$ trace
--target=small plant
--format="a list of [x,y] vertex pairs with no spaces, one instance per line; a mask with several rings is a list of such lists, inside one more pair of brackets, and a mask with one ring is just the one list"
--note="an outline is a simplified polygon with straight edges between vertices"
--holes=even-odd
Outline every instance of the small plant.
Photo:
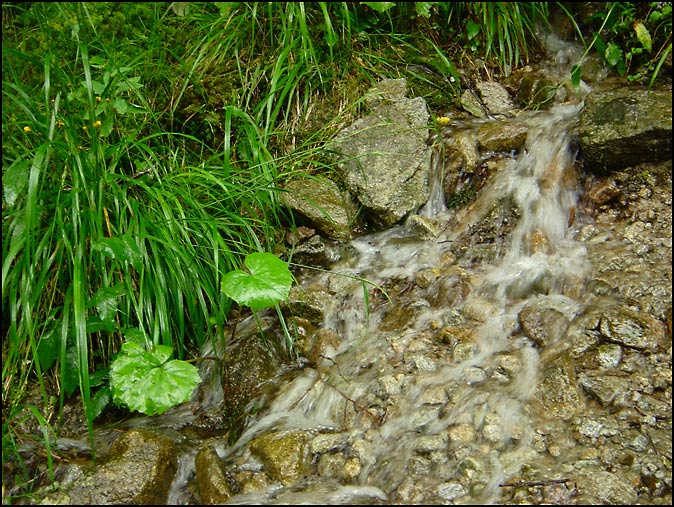
[[[572,69],[572,83],[577,87],[581,78],[581,64],[592,48],[598,52],[604,62],[619,75],[625,77],[630,81],[640,81],[649,78],[648,85],[652,87],[666,59],[671,52],[671,26],[672,8],[671,3],[661,2],[640,3],[628,2],[607,3],[607,10],[601,10],[583,21],[589,25],[596,27],[592,31],[592,39],[580,61]],[[561,6],[573,23],[578,34],[582,37],[583,32],[576,22],[573,13]]]
[[[194,389],[201,381],[197,368],[185,361],[170,359],[173,353],[173,348],[163,345],[145,346],[145,336],[140,332],[131,334],[123,345],[119,355],[112,363],[110,369],[110,385],[112,398],[115,403],[148,415],[161,414],[173,406],[188,401]],[[274,306],[287,299],[293,278],[286,263],[269,253],[250,253],[244,260],[244,264],[248,271],[232,270],[222,277],[222,290],[226,295],[241,305],[250,307],[254,312]]]
[[238,304],[250,307],[253,310],[261,310],[275,305],[287,299],[292,282],[292,274],[289,270],[286,263],[270,253],[261,252],[249,254],[244,260],[244,264],[248,271],[236,270],[227,273],[222,279],[222,290],[229,297],[235,300]]
[[173,406],[189,401],[191,394],[201,381],[197,368],[185,361],[170,359],[174,351],[170,346],[160,345],[148,347],[134,341],[127,341],[123,345],[119,355],[110,368],[110,384],[113,401],[118,405],[122,405],[148,415],[161,414]]
[[222,282],[222,291],[229,297],[234,300],[240,305],[247,306],[252,309],[257,321],[257,311],[271,307],[275,307],[286,338],[286,348],[289,354],[292,350],[292,340],[279,306],[280,302],[287,300],[292,283],[293,277],[286,263],[270,253],[259,252],[250,254],[244,259],[244,264],[248,271],[235,270],[224,275]]

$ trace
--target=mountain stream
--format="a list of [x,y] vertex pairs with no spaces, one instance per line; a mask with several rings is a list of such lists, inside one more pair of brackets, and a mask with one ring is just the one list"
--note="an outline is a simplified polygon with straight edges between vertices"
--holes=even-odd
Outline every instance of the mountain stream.
[[[583,224],[578,210],[580,193],[571,138],[582,103],[558,105],[548,112],[525,112],[530,128],[523,151],[506,159],[470,204],[459,212],[447,210],[442,185],[443,164],[436,163],[431,178],[431,198],[419,214],[431,231],[420,237],[404,225],[352,240],[347,254],[328,271],[300,279],[303,289],[323,288],[336,295],[325,312],[323,327],[334,332],[340,342],[325,348],[314,366],[306,368],[283,386],[249,424],[235,445],[215,444],[218,455],[237,469],[260,470],[260,463],[251,453],[249,443],[262,434],[301,431],[313,436],[312,452],[328,449],[317,465],[318,472],[293,482],[291,486],[278,483],[230,498],[230,503],[416,503],[420,490],[424,501],[489,504],[498,501],[504,483],[521,473],[522,464],[536,454],[536,429],[542,409],[533,396],[547,357],[553,356],[565,329],[559,328],[543,348],[522,333],[518,317],[522,309],[535,303],[564,314],[569,321],[581,311],[584,279],[587,269],[584,245],[575,238]],[[483,245],[475,229],[489,216],[496,228]],[[485,119],[471,124],[448,126],[443,135],[450,136],[452,128],[472,129]],[[175,492],[169,503],[181,501]],[[340,452],[345,458],[329,458]]]

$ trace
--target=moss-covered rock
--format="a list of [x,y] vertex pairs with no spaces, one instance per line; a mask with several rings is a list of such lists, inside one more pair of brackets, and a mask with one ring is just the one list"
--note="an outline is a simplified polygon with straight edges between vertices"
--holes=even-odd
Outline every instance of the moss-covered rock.
[[286,432],[273,432],[265,434],[253,440],[250,445],[251,452],[262,462],[268,475],[275,480],[287,485],[292,483],[300,477],[309,463],[309,443],[308,434],[304,431],[290,431]]
[[177,469],[176,446],[170,438],[144,429],[130,431],[120,436],[110,449],[109,460],[98,468],[93,474],[76,481],[67,493],[47,500],[56,504],[69,505],[120,504],[138,504],[155,505],[166,504],[170,487]]
[[668,160],[672,158],[672,91],[655,91],[624,88],[622,89],[593,92],[587,97],[581,118],[579,130],[580,148],[589,169],[593,171],[602,172],[617,170],[642,163]]

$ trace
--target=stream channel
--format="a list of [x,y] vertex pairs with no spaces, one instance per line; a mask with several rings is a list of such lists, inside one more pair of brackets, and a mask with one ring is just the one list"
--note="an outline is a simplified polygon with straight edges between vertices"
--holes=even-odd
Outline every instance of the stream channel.
[[[341,486],[331,478],[322,485],[316,476],[283,489],[280,484],[232,498],[230,502],[283,503],[404,500],[405,482],[414,474],[416,487],[437,494],[439,499],[494,503],[500,496],[500,485],[521,472],[520,467],[532,454],[539,414],[532,401],[540,372],[546,365],[546,354],[519,330],[518,316],[522,308],[537,301],[572,319],[581,312],[583,283],[588,269],[584,244],[574,239],[584,222],[575,214],[580,191],[573,167],[575,154],[569,146],[572,129],[582,105],[577,103],[529,114],[530,129],[525,149],[499,169],[472,204],[458,214],[446,210],[439,173],[432,175],[431,198],[419,214],[438,225],[437,235],[423,240],[402,225],[351,241],[352,255],[333,266],[330,272],[300,280],[303,287],[325,287],[340,295],[325,312],[324,328],[335,331],[340,343],[323,351],[316,368],[307,368],[284,386],[250,424],[234,446],[221,445],[217,451],[221,457],[253,470],[258,466],[247,445],[258,434],[288,430],[327,435],[311,445],[355,456],[356,460],[334,460],[353,485]],[[501,216],[502,230],[494,232],[498,242],[486,245],[472,244],[458,256],[454,244],[491,213]],[[360,278],[390,290],[409,291],[406,299],[389,302],[380,294],[366,296]],[[519,215],[515,224],[508,208],[501,210],[498,203],[515,203]],[[549,336],[546,351],[554,350],[565,329],[558,329],[558,336]],[[472,484],[450,478],[463,474],[480,477]],[[331,468],[328,457],[319,468]],[[377,296],[385,302],[372,304]]]
[[[328,271],[305,272],[298,279],[300,289],[330,294],[322,310],[321,341],[312,361],[272,379],[235,443],[219,432],[180,437],[177,470],[168,494],[168,504],[188,504],[205,500],[194,494],[197,454],[206,447],[219,461],[218,468],[231,489],[222,500],[232,504],[553,503],[573,503],[578,481],[599,491],[585,499],[628,504],[636,500],[636,491],[601,468],[589,469],[602,460],[600,443],[637,424],[620,421],[621,408],[639,404],[635,398],[611,407],[615,420],[592,415],[571,363],[592,348],[597,368],[618,371],[639,344],[597,343],[600,324],[591,320],[617,303],[593,281],[599,250],[620,246],[588,213],[578,168],[574,134],[583,105],[582,97],[544,111],[520,111],[516,122],[529,125],[524,149],[503,156],[470,204],[448,211],[443,188],[443,145],[460,131],[472,137],[485,122],[512,120],[486,118],[452,122],[437,130],[429,175],[430,199],[411,221],[349,241]],[[185,428],[201,414],[218,409],[224,397],[217,361],[201,361],[200,370],[203,380],[198,409],[191,403],[158,416],[129,419],[120,428],[150,427],[158,431]],[[238,322],[237,338],[256,333],[257,322],[251,317]],[[628,454],[606,458],[627,466],[639,459]],[[587,376],[582,387],[600,392]],[[654,489],[664,488],[661,477],[649,482]],[[669,244],[662,244],[671,262],[671,222]],[[635,375],[636,365],[615,375]],[[632,321],[616,319],[617,325],[629,326]],[[208,343],[201,354],[214,355]],[[656,416],[645,422],[655,428]],[[262,323],[276,315],[261,315]],[[576,445],[583,438],[589,446]]]

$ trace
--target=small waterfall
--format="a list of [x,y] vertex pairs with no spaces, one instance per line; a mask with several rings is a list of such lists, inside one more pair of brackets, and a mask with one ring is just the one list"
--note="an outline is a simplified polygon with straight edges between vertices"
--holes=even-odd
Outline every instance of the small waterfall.
[[[369,491],[370,500],[388,503],[414,503],[409,481],[434,494],[435,501],[455,500],[460,503],[495,503],[500,496],[499,485],[520,472],[521,464],[532,454],[533,433],[530,402],[541,370],[539,354],[533,343],[519,332],[518,315],[525,304],[540,297],[568,300],[572,312],[581,307],[573,300],[585,276],[584,249],[574,241],[572,224],[579,192],[574,168],[575,154],[570,145],[571,134],[582,104],[556,106],[548,112],[525,113],[531,129],[522,153],[505,164],[479,192],[475,201],[458,213],[447,210],[442,189],[443,155],[437,152],[431,167],[431,198],[420,214],[447,225],[433,241],[410,238],[403,226],[353,240],[354,257],[340,262],[329,272],[302,283],[334,288],[344,298],[334,299],[322,326],[337,333],[342,342],[314,368],[308,368],[285,386],[234,446],[224,451],[225,457],[238,456],[253,437],[269,430],[303,429],[308,432],[349,433],[351,440],[366,441],[369,451],[359,454],[360,469],[352,492]],[[475,264],[471,248],[451,266],[442,266],[442,258],[453,259],[452,246],[493,211],[502,206],[516,207],[519,219],[489,262]],[[412,294],[403,301],[395,297],[374,303],[375,291],[358,280]],[[417,277],[426,269],[442,274],[426,287]],[[302,483],[293,486],[292,501],[312,501],[314,492],[302,497]],[[351,490],[339,489],[341,503],[354,503],[363,496],[349,496]],[[281,499],[276,491],[273,496],[255,495],[255,502],[275,503]],[[471,287],[465,298],[455,296],[461,283]],[[443,330],[449,335],[445,345],[433,337]],[[462,474],[475,475],[475,484],[470,488]],[[230,499],[232,504],[251,500],[244,495]]]
[[447,212],[447,209],[443,187],[444,165],[444,144],[441,139],[440,147],[435,149],[431,158],[431,165],[429,173],[429,198],[427,202],[421,209],[419,214],[427,218],[433,218],[441,215]]

